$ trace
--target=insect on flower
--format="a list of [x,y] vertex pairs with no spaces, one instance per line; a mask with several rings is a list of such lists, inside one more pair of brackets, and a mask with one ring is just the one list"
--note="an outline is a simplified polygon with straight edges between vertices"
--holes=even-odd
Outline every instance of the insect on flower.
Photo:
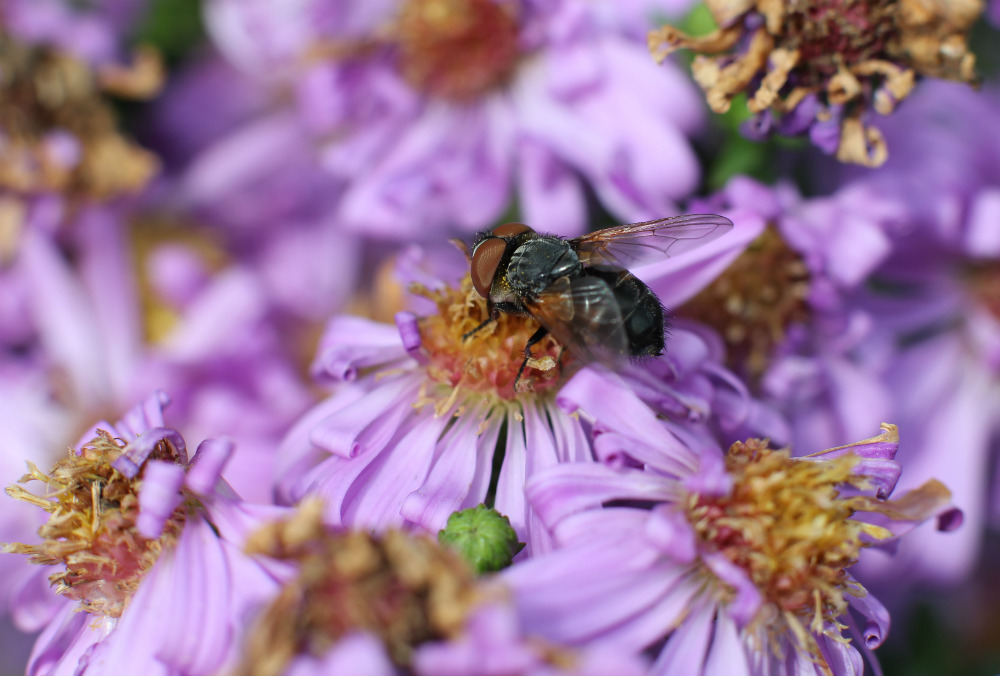
[[522,223],[506,223],[475,237],[470,258],[472,286],[487,302],[488,318],[462,338],[467,339],[498,319],[500,312],[532,316],[540,325],[524,346],[524,358],[514,382],[515,389],[527,365],[534,365],[531,348],[549,334],[576,357],[587,363],[598,362],[613,366],[626,357],[658,356],[665,348],[664,306],[651,289],[626,269],[689,251],[729,231],[733,223],[723,216],[698,213],[612,227],[569,240],[539,233]]

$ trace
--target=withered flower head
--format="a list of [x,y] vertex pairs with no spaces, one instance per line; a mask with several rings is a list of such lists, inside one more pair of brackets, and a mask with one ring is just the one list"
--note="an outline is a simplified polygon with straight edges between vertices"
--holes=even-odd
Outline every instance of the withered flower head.
[[132,67],[109,65],[96,69],[74,57],[50,47],[24,44],[7,35],[0,34],[0,188],[21,197],[51,191],[74,198],[103,200],[135,192],[144,186],[158,168],[157,158],[121,134],[106,93],[133,98],[146,98],[157,92],[163,80],[162,66],[154,51],[138,50]]
[[426,537],[391,531],[379,536],[359,531],[333,532],[322,523],[322,504],[318,501],[307,502],[292,519],[271,524],[255,534],[247,543],[247,551],[296,564],[299,573],[261,614],[246,644],[246,653],[237,674],[244,676],[280,676],[297,655],[312,655],[318,658],[351,632],[369,632],[381,640],[390,659],[399,666],[409,665],[415,648],[422,643],[456,637],[461,631],[467,614],[480,595],[473,572],[457,554]]
[[870,108],[887,115],[911,92],[917,77],[933,77],[973,83],[975,60],[967,45],[967,33],[984,8],[981,0],[789,0],[705,0],[719,28],[705,37],[692,37],[669,25],[649,33],[649,47],[660,62],[678,48],[687,48],[699,53],[692,66],[693,75],[704,90],[709,106],[718,114],[727,111],[736,95],[747,94],[749,110],[765,120],[768,113],[779,116],[778,129],[786,133],[800,133],[819,123],[840,123],[835,148],[838,160],[874,167],[882,164],[889,154],[880,131],[865,122],[865,115]]
[[[186,464],[186,451],[180,435],[149,433],[150,443],[129,445],[99,429],[95,437],[82,446],[79,452],[72,450],[46,474],[29,462],[29,472],[20,482],[40,481],[48,487],[48,496],[37,496],[18,486],[8,486],[6,492],[10,496],[41,508],[50,515],[39,531],[41,542],[37,544],[10,543],[2,545],[2,552],[28,554],[32,563],[61,567],[48,577],[57,592],[79,602],[81,610],[98,615],[120,618],[144,576],[166,547],[172,546],[185,521],[187,508],[176,496],[175,485],[164,475],[177,474],[162,469]],[[144,497],[141,487],[148,482],[165,487]],[[141,446],[145,450],[137,457],[136,452]]]

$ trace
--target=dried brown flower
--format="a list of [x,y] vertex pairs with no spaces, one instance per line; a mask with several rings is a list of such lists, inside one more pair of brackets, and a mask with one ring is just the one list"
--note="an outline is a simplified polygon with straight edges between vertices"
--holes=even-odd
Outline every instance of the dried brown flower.
[[932,77],[974,83],[975,56],[968,50],[967,33],[984,8],[981,0],[793,0],[705,0],[719,28],[705,37],[692,37],[669,25],[649,33],[649,47],[659,62],[676,49],[687,48],[699,53],[692,65],[693,76],[705,91],[708,104],[716,112],[726,112],[735,96],[746,93],[750,112],[759,114],[769,110],[781,117],[790,116],[808,98],[818,100],[811,122],[824,122],[839,114],[839,136],[835,153],[840,161],[879,167],[889,155],[881,133],[863,120],[869,109],[887,115],[911,92],[917,77]]

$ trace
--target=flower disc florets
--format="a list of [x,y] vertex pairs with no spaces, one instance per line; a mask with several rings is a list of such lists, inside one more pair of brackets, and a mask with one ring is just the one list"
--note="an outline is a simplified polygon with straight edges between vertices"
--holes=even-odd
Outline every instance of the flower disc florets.
[[417,89],[436,96],[456,101],[470,100],[502,84],[512,72],[519,55],[517,13],[513,3],[490,0],[408,0],[403,7],[393,34],[398,50],[399,67],[406,80]]
[[[186,506],[178,506],[157,538],[144,538],[136,527],[140,509],[139,496],[142,478],[128,478],[112,465],[123,453],[127,446],[100,429],[97,436],[83,446],[79,453],[70,450],[68,457],[56,463],[48,475],[29,463],[30,473],[21,478],[21,483],[36,480],[45,483],[50,490],[49,499],[36,496],[17,486],[5,489],[10,496],[45,509],[50,515],[47,523],[38,530],[44,542],[34,545],[16,543],[4,545],[3,551],[30,555],[32,562],[45,565],[64,565],[65,569],[48,577],[58,592],[80,602],[83,611],[111,617],[120,617],[145,573],[155,562],[164,548],[174,541],[185,521]],[[176,449],[168,439],[157,444],[148,459],[175,463],[182,461]]]
[[835,147],[839,160],[871,166],[882,165],[888,154],[879,131],[863,122],[863,114],[870,108],[887,115],[911,92],[917,75],[974,83],[975,56],[968,50],[967,33],[983,9],[981,0],[958,0],[930,3],[914,0],[879,2],[872,0],[797,0],[793,3],[756,0],[735,3],[716,0],[708,3],[719,29],[704,37],[691,37],[670,26],[649,33],[649,44],[660,61],[677,48],[689,48],[701,54],[693,63],[693,72],[713,110],[724,113],[738,94],[747,93],[750,112],[759,114],[769,110],[786,117],[778,129],[793,134],[840,116],[839,138]]
[[538,329],[538,323],[528,316],[501,313],[497,320],[465,338],[488,318],[486,301],[476,292],[468,275],[457,287],[447,286],[434,290],[416,287],[411,290],[435,302],[439,313],[419,319],[421,346],[427,359],[427,372],[431,379],[450,388],[445,411],[461,392],[485,395],[498,401],[511,400],[519,393],[530,389],[536,396],[552,391],[563,382],[569,357],[552,337],[548,336],[532,347],[533,358],[525,369],[515,391],[514,382],[524,358],[524,348],[532,334]]
[[809,270],[801,256],[787,245],[775,228],[768,228],[714,281],[677,311],[679,315],[695,319],[716,328],[727,344],[727,355],[731,366],[753,378],[759,378],[766,370],[775,350],[785,340],[789,327],[808,320],[809,312],[806,302],[809,290]]
[[769,450],[765,441],[751,439],[745,443],[737,442],[730,449],[726,459],[727,470],[733,481],[732,493],[722,497],[694,497],[687,514],[700,539],[708,549],[717,551],[744,570],[764,597],[790,626],[802,625],[819,631],[846,611],[847,578],[845,570],[857,561],[868,524],[850,519],[856,508],[851,499],[841,497],[840,488],[860,481],[851,473],[859,458],[849,454],[821,463],[790,458],[788,451]]
[[307,503],[293,519],[276,523],[256,533],[247,544],[248,551],[296,564],[298,574],[261,615],[249,640],[247,656],[237,673],[243,676],[278,676],[297,655],[306,654],[321,657],[346,635],[366,631],[381,640],[390,659],[399,666],[409,665],[414,649],[422,643],[457,637],[470,609],[478,597],[473,572],[458,555],[425,536],[413,536],[396,530],[377,536],[357,531],[343,532],[331,531],[322,523],[320,502]]

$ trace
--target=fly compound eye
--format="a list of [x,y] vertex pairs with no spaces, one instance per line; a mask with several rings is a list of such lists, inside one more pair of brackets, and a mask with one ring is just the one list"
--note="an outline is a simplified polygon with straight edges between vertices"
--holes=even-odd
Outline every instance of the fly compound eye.
[[474,251],[471,262],[471,276],[474,288],[484,298],[488,298],[496,271],[507,246],[506,241],[502,239],[492,238],[483,241]]
[[508,238],[533,230],[529,226],[519,223],[507,223],[496,227],[491,234],[496,237],[501,237]]

